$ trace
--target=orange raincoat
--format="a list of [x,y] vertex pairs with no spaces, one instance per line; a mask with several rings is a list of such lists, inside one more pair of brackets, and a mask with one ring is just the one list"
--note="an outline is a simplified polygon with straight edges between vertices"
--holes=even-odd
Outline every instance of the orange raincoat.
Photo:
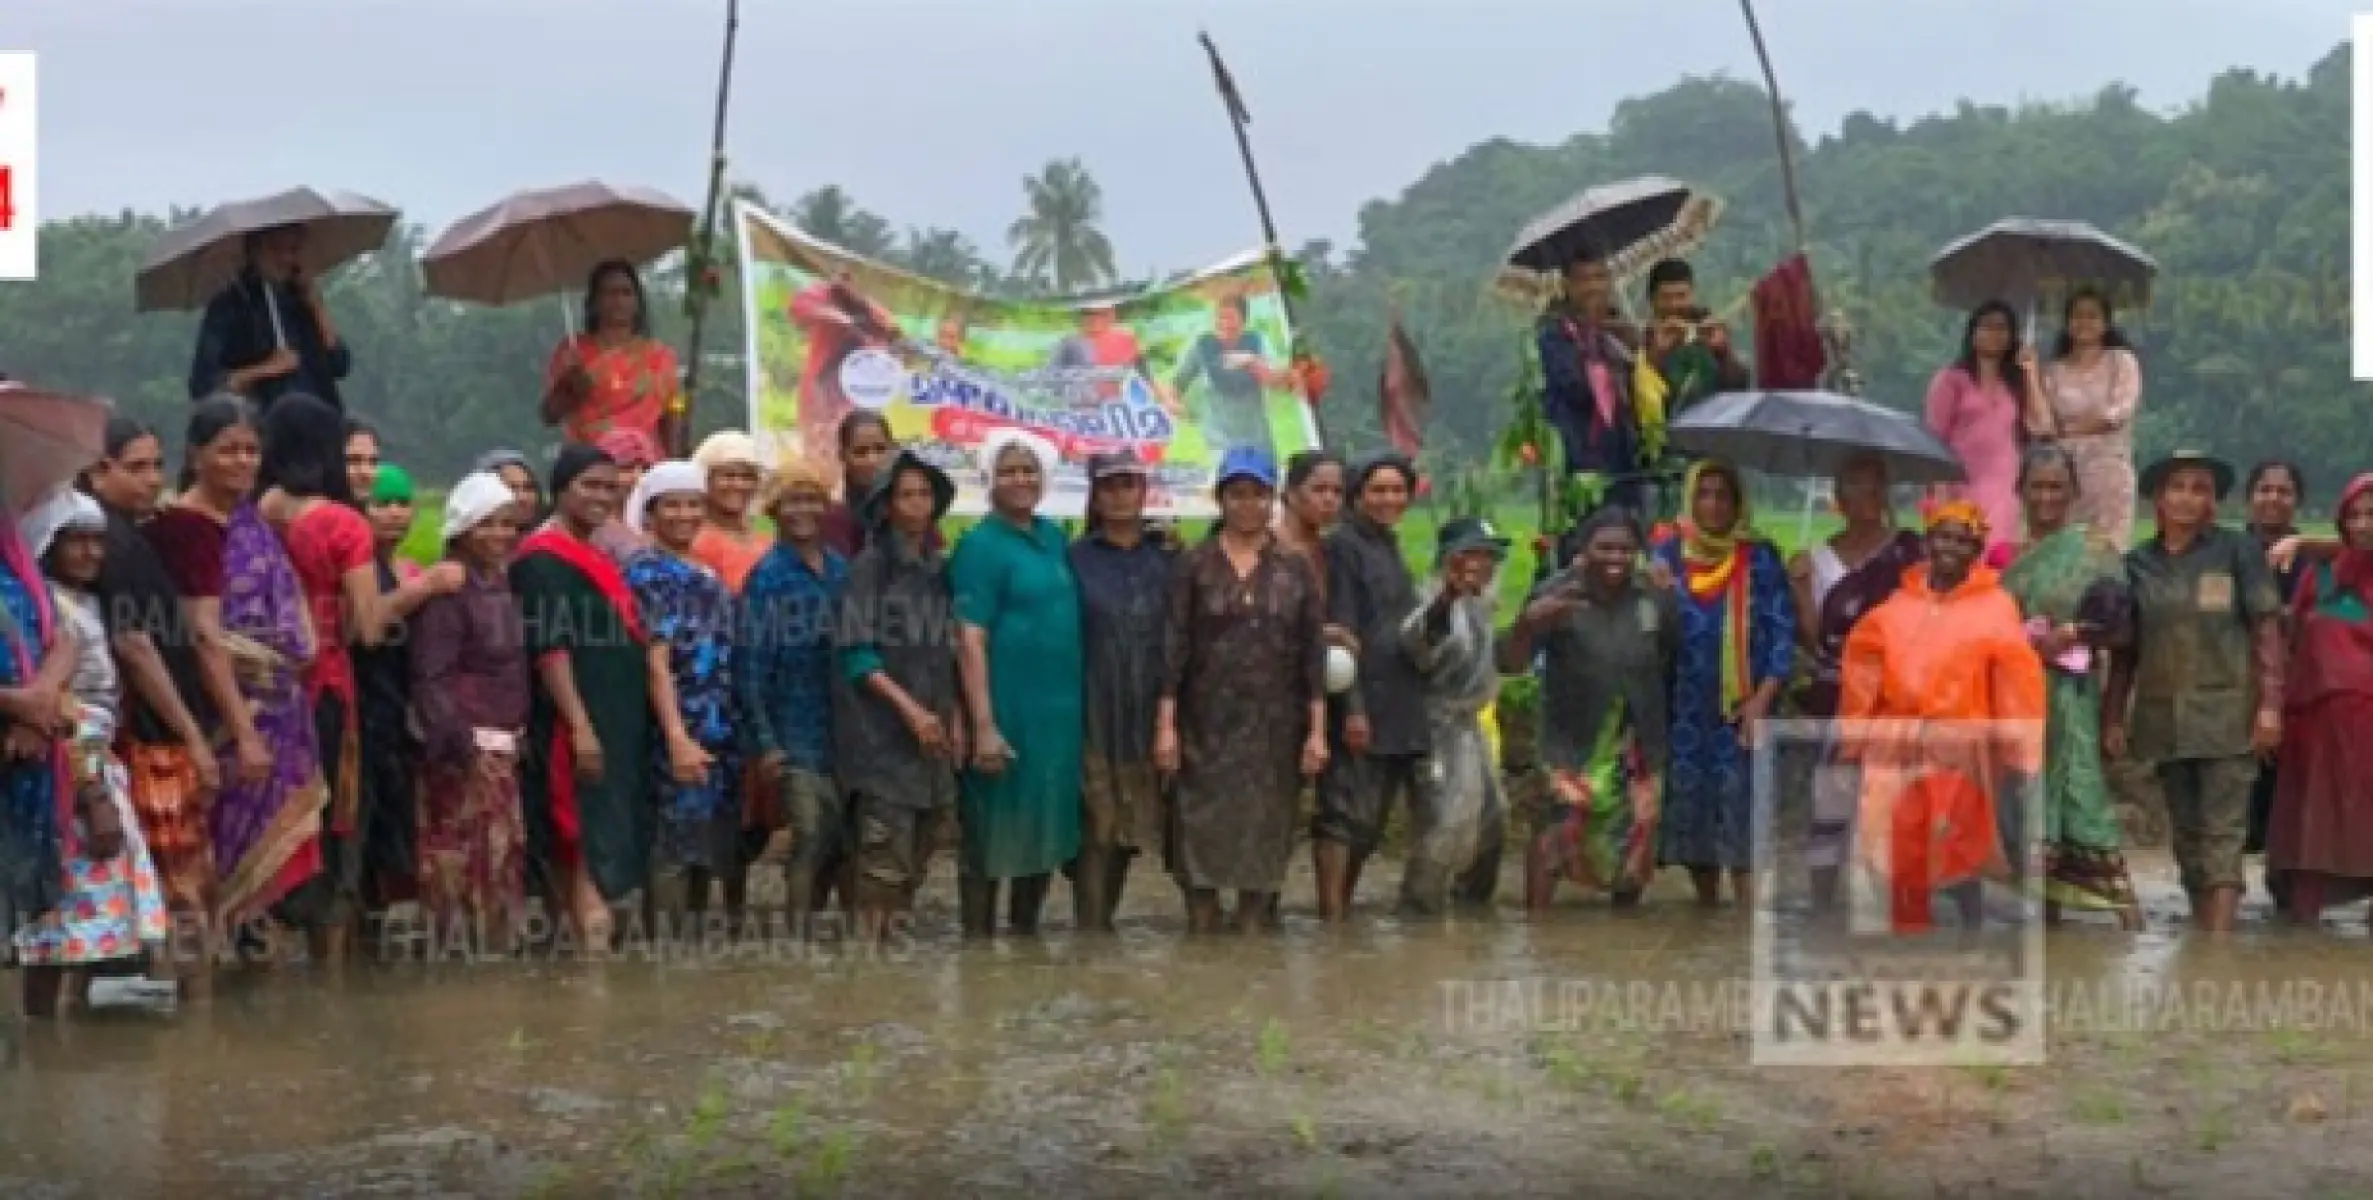
[[1940,595],[1929,586],[1927,565],[1908,570],[1899,591],[1859,620],[1846,641],[1841,663],[1840,754],[1861,764],[1863,772],[1859,822],[1863,860],[1886,881],[1894,930],[1919,933],[1932,927],[1930,900],[1936,888],[2009,872],[1997,817],[1996,795],[2007,775],[2037,775],[2043,760],[2045,677],[2025,631],[2020,609],[1990,568],[1976,565],[1959,585]]

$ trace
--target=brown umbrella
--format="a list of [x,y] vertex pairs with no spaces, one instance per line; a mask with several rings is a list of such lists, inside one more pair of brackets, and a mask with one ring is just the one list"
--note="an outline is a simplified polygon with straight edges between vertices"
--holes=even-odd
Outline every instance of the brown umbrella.
[[1959,239],[1939,251],[1929,264],[1933,294],[1940,303],[1965,310],[1994,298],[2028,306],[2082,284],[2103,288],[2119,303],[2147,307],[2158,266],[2149,254],[2085,222],[2017,217],[2004,219]]
[[7,508],[0,518],[12,523],[33,504],[103,456],[105,427],[112,410],[105,400],[42,390],[0,377],[0,501]]
[[687,244],[694,220],[690,207],[656,190],[589,182],[519,193],[454,223],[437,238],[422,261],[428,293],[442,297],[495,305],[580,288],[596,264],[618,258],[641,266]]
[[398,216],[397,210],[373,199],[350,192],[299,188],[267,197],[222,205],[193,222],[167,231],[153,244],[136,277],[136,307],[139,312],[200,308],[244,266],[246,236],[275,228],[297,226],[306,231],[302,260],[305,273],[312,278],[382,248]]

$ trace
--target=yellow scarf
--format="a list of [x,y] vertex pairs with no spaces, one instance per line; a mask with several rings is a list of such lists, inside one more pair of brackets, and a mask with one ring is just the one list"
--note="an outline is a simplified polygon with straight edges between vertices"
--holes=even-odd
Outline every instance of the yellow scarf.
[[1725,461],[1704,458],[1691,465],[1685,476],[1682,493],[1684,508],[1692,507],[1701,478],[1711,472],[1727,478],[1736,498],[1736,515],[1728,531],[1716,532],[1702,529],[1692,517],[1680,521],[1681,553],[1689,594],[1700,602],[1722,599],[1721,698],[1724,713],[1733,713],[1751,691],[1751,673],[1752,557],[1755,546],[1764,540],[1751,527],[1749,500],[1739,472]]
[[1651,363],[1649,355],[1644,351],[1635,358],[1632,385],[1632,397],[1642,442],[1642,458],[1652,465],[1662,458],[1666,442],[1667,408],[1670,390],[1661,372]]

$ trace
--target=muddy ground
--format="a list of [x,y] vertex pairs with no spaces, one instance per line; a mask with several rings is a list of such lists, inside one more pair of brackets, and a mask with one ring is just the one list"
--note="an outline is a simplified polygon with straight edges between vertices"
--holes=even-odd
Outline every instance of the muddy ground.
[[[1072,938],[1061,886],[1043,939],[964,947],[953,938],[952,879],[941,867],[914,940],[877,957],[778,950],[765,959],[298,967],[228,981],[213,1003],[172,1013],[101,990],[102,1010],[52,1025],[0,1024],[0,1195],[1049,1195],[1675,1195],[1728,1186],[1770,1195],[2373,1195],[2373,1009],[2336,1003],[2373,978],[2360,916],[2318,934],[2272,927],[2254,907],[2250,931],[2221,946],[2189,939],[2164,860],[2140,859],[2152,930],[2138,937],[2088,923],[2049,935],[2055,981],[2320,984],[2322,1028],[2273,1028],[2264,1013],[2190,1014],[2163,1029],[2055,1027],[2044,1067],[1764,1070],[1748,1066],[1748,1013],[1721,1004],[1747,972],[1747,918],[1695,910],[1671,879],[1634,915],[1570,894],[1555,914],[1407,926],[1389,917],[1392,872],[1371,872],[1354,926],[1329,932],[1309,920],[1307,874],[1294,880],[1282,935],[1184,941],[1175,896],[1142,866],[1117,941]],[[1608,981],[1653,985],[1647,1007],[1609,1012]]]

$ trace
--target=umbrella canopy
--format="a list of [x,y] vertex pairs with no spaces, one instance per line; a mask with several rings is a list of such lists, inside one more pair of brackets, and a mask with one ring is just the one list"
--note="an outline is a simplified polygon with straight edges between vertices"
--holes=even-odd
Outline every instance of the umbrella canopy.
[[1725,392],[1698,403],[1670,422],[1670,443],[1691,454],[1724,458],[1740,467],[1785,477],[1828,478],[1856,456],[1875,455],[1886,465],[1891,482],[1919,484],[1965,480],[1965,469],[1955,454],[1917,421],[1902,413],[1849,396],[1810,390]]
[[2059,294],[2082,284],[2104,288],[2117,303],[2147,306],[2158,265],[2147,253],[2084,222],[2019,217],[2004,219],[1946,245],[1930,262],[1933,296],[1941,304],[1966,309],[1996,298],[2018,306],[2033,305],[2048,294]]
[[688,206],[657,190],[589,182],[518,193],[454,223],[435,240],[422,262],[428,293],[442,297],[496,305],[581,288],[594,267],[605,260],[620,259],[642,266],[689,242],[695,216]]
[[105,400],[43,391],[15,381],[0,380],[0,502],[5,502],[11,525],[37,502],[103,456],[105,428],[113,407]]
[[194,222],[166,231],[151,248],[136,277],[136,307],[140,312],[200,308],[245,265],[245,237],[270,229],[296,225],[306,231],[302,260],[306,274],[315,278],[383,246],[399,214],[394,208],[356,193],[299,188],[268,197],[222,205]]
[[1647,176],[1587,189],[1528,223],[1510,246],[1498,284],[1501,292],[1527,300],[1556,292],[1565,267],[1587,249],[1600,254],[1617,280],[1628,278],[1662,257],[1687,255],[1700,245],[1720,218],[1720,200],[1670,176]]

